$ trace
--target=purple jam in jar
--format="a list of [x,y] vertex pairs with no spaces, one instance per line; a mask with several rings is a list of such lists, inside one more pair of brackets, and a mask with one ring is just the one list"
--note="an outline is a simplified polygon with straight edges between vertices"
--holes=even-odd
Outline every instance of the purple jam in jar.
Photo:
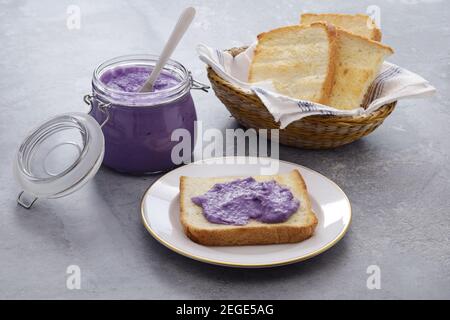
[[[108,88],[124,92],[138,92],[148,79],[153,69],[151,67],[133,66],[125,66],[106,71],[101,77],[101,82],[105,84]],[[155,82],[153,87],[153,91],[156,92],[172,88],[179,84],[181,82],[172,75],[165,73],[161,73]]]
[[225,183],[219,183],[214,185],[209,191],[202,195],[192,198],[193,203],[201,207],[205,218],[211,223],[231,225],[246,225],[252,219],[265,223],[281,223],[286,221],[298,210],[300,203],[293,195],[288,188],[280,185],[274,180],[261,182],[257,182],[254,178],[249,177],[245,179],[241,179]]
[[[115,170],[126,173],[137,174],[152,173],[166,171],[178,165],[171,160],[172,148],[180,141],[171,141],[172,132],[177,129],[182,128],[190,131],[192,147],[194,142],[194,123],[197,119],[193,100],[190,93],[192,86],[192,79],[189,72],[179,63],[171,60],[167,63],[155,84],[153,92],[138,92],[148,78],[158,59],[158,56],[142,55],[118,57],[103,63],[95,70],[92,84],[93,88],[92,109],[91,114],[100,124],[104,124],[102,129],[105,140],[105,153],[103,164]],[[190,158],[191,154],[182,156]]]

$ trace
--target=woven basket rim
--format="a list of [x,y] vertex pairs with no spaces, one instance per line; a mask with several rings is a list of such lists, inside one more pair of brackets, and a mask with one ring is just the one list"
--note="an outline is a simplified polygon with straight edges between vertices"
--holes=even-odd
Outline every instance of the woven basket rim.
[[[384,105],[379,108],[368,114],[360,115],[316,115],[305,117],[310,121],[315,122],[313,121],[322,122],[327,121],[336,122],[340,122],[345,125],[345,123],[351,123],[372,122],[373,118],[383,118],[387,116],[385,114],[390,112],[391,108],[395,107],[398,101],[395,101]],[[226,80],[221,77],[209,66],[207,66],[207,71],[209,76],[216,78],[216,81],[221,82],[225,86],[234,91],[238,94],[254,100],[258,101],[265,106],[264,104],[255,93],[249,93],[238,87]],[[226,50],[227,51],[234,56],[246,49],[248,47],[242,47],[238,48],[234,47]]]

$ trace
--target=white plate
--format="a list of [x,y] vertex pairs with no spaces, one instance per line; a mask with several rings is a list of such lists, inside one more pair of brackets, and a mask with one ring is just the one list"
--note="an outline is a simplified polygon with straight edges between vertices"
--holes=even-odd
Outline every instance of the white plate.
[[279,166],[279,173],[285,173],[297,168],[305,180],[312,203],[312,208],[316,215],[319,222],[313,236],[309,239],[299,243],[293,244],[223,247],[208,247],[197,244],[190,240],[184,233],[179,218],[179,176],[209,177],[222,176],[248,176],[261,174],[261,164],[251,164],[250,159],[257,163],[256,158],[242,157],[232,157],[225,159],[242,163],[236,164],[217,163],[218,158],[204,160],[180,167],[168,173],[155,182],[144,194],[141,205],[141,212],[144,225],[154,238],[170,249],[184,256],[207,263],[235,267],[266,267],[283,265],[305,260],[321,253],[335,245],[344,235],[349,227],[351,220],[351,208],[349,200],[343,191],[333,182],[324,176],[312,170],[296,164],[273,159],[263,158]]

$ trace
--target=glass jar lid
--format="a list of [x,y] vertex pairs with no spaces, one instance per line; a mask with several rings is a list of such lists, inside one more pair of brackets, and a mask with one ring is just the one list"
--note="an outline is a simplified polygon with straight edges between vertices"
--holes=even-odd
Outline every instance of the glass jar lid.
[[14,166],[14,173],[23,191],[19,196],[18,202],[23,206],[29,208],[37,198],[57,198],[70,194],[78,189],[97,173],[104,156],[104,137],[100,126],[94,118],[85,113],[69,113],[60,115],[45,122],[30,133],[24,140],[19,148]]

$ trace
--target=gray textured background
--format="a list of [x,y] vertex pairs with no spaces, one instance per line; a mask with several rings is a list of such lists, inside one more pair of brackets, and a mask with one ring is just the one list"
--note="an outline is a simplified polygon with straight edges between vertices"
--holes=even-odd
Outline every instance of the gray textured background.
[[[64,199],[39,201],[30,212],[18,207],[14,201],[19,190],[10,172],[16,148],[30,128],[51,116],[70,111],[86,110],[81,97],[90,91],[91,72],[99,62],[118,55],[149,52],[158,53],[185,1],[9,1],[1,0],[0,5],[0,209],[0,298],[212,298],[327,298],[450,298],[450,244],[449,239],[450,199],[450,104],[449,83],[450,3],[437,0],[345,1],[188,1],[199,10],[195,22],[174,57],[191,69],[198,80],[206,81],[204,67],[195,56],[194,45],[200,42],[224,48],[251,43],[256,34],[274,27],[296,22],[301,9],[320,12],[365,12],[367,5],[380,5],[384,42],[396,48],[396,54],[389,60],[422,75],[437,87],[438,94],[427,100],[402,101],[397,109],[379,130],[363,140],[337,150],[325,151],[307,151],[282,147],[281,159],[305,165],[331,178],[345,190],[352,202],[354,217],[353,223],[346,237],[331,250],[309,261],[281,268],[261,270],[238,270],[207,265],[187,259],[169,251],[150,236],[140,222],[139,205],[142,194],[157,177],[129,177],[102,168],[93,181],[80,191]],[[195,92],[194,96],[199,116],[207,127],[227,128],[238,126],[214,95]],[[67,265],[78,264],[82,272],[82,290],[68,291],[65,286]],[[373,264],[379,265],[382,273],[382,289],[371,291],[366,288],[366,268]],[[66,27],[66,9],[70,3],[81,7],[81,29],[69,31]]]

